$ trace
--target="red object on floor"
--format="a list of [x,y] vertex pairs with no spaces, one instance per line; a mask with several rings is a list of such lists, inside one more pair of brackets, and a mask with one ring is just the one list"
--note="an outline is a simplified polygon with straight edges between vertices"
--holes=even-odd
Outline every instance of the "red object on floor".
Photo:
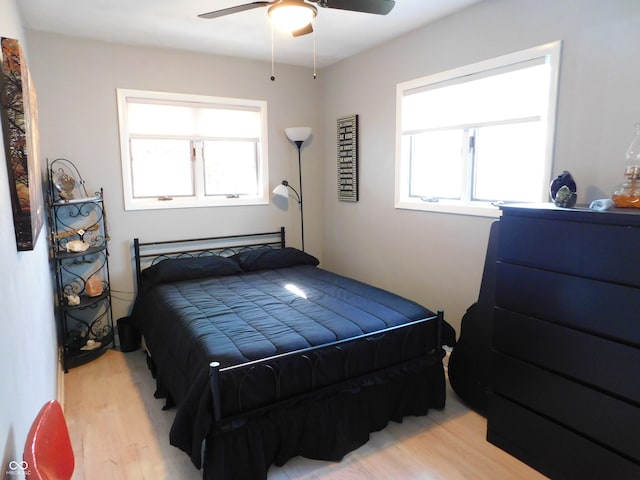
[[43,407],[35,419],[28,434],[24,451],[24,464],[26,476],[29,480],[69,480],[74,470],[75,461],[65,417],[60,404],[56,400],[52,400]]

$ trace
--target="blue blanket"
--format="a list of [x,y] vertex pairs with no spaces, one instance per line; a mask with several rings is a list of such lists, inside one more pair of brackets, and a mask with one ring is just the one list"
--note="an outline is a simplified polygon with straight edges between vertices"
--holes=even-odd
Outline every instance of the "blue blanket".
[[[157,369],[159,394],[170,397],[179,406],[171,436],[171,442],[191,455],[198,465],[200,442],[209,432],[211,417],[211,398],[208,382],[208,364],[215,360],[225,367],[374,332],[390,327],[434,316],[430,310],[414,302],[384,290],[324,270],[310,264],[240,273],[225,272],[220,276],[175,281],[154,285],[139,294],[131,319],[142,333]],[[437,347],[436,321],[427,322],[425,334],[409,341],[421,342],[412,348],[423,353]],[[445,323],[444,342],[452,345],[454,331]],[[359,360],[363,373],[374,370]],[[387,349],[390,356],[398,355],[395,346]],[[332,372],[325,372],[326,382],[331,383]],[[266,400],[259,396],[253,400],[258,405]],[[236,399],[227,399],[231,411]],[[265,386],[259,383],[255,388],[262,392]],[[228,378],[226,382],[235,383],[238,379]]]

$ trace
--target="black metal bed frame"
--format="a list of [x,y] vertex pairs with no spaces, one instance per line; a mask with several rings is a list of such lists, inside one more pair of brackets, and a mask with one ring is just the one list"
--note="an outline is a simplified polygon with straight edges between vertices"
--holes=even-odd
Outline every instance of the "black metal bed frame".
[[[442,333],[444,321],[444,313],[439,309],[435,315],[409,323],[391,327],[355,337],[307,348],[227,367],[221,367],[220,363],[214,361],[209,364],[210,385],[213,401],[214,423],[212,427],[212,433],[223,431],[228,428],[233,428],[234,421],[239,418],[248,418],[266,410],[277,406],[338,385],[343,382],[352,381],[378,371],[411,363],[419,358],[426,358],[430,365],[442,361],[444,354],[442,347]],[[144,264],[149,266],[165,259],[218,254],[224,256],[264,247],[277,248],[285,248],[285,230],[282,226],[279,231],[256,234],[222,236],[187,240],[166,241],[142,243],[136,238],[133,245],[135,258],[136,275],[139,291],[142,284],[141,272]],[[242,390],[246,379],[260,368],[267,369],[272,376],[275,402],[245,409]],[[309,388],[301,393],[290,396],[282,395],[282,381],[288,360],[292,362],[297,359],[306,362],[309,372]],[[436,321],[436,337],[432,348],[416,357],[408,358],[404,351],[408,341],[421,325],[431,321]],[[342,379],[332,384],[317,385],[317,372],[320,362],[320,357],[330,351],[338,352],[343,358],[343,372]],[[239,372],[242,376],[236,394],[238,401],[236,412],[226,415],[222,413],[221,374]],[[386,336],[403,335],[400,359],[396,364],[380,366],[377,361],[379,350]],[[354,375],[350,359],[352,348],[363,343],[373,345],[374,350],[372,353],[373,365],[368,371],[360,372]],[[204,247],[203,243],[214,244],[223,242],[222,246]],[[154,253],[146,253],[150,248]]]

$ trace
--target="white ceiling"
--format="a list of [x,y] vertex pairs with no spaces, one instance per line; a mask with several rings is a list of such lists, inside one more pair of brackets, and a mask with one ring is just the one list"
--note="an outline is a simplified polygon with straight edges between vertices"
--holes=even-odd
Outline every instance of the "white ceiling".
[[[26,28],[127,44],[164,47],[271,61],[271,31],[266,8],[259,8],[219,18],[206,20],[198,18],[198,14],[251,2],[253,0],[17,0]],[[387,41],[482,0],[396,0],[395,8],[386,16],[323,8],[319,8],[314,28],[316,33],[297,38],[278,32],[274,33],[275,62],[312,67],[315,40],[317,68],[321,68]]]

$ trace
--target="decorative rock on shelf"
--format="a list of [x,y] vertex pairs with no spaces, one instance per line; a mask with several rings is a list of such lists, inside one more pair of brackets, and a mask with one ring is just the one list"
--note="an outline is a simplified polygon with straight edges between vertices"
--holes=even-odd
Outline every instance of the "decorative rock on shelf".
[[67,242],[65,246],[67,252],[82,252],[87,250],[90,246],[89,244],[81,240],[73,240],[68,242]]
[[67,300],[67,304],[70,306],[76,306],[80,304],[80,298],[77,294],[73,293],[66,296]]
[[93,350],[101,347],[101,342],[93,340],[94,339],[89,339],[84,346],[79,349],[87,351],[89,350]]
[[87,281],[85,285],[85,291],[87,295],[91,297],[95,297],[101,295],[103,291],[103,284],[101,279],[96,275],[92,275]]

